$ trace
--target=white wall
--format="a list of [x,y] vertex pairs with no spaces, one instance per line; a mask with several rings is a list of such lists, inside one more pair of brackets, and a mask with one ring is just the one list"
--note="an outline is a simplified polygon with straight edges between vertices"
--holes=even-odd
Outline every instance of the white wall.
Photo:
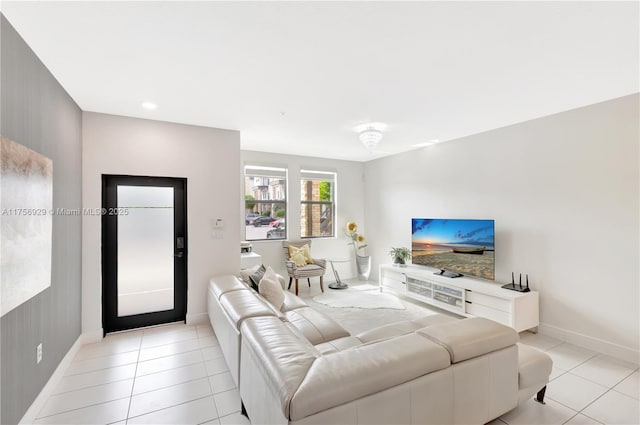
[[[188,272],[188,288],[187,321],[204,320],[206,316],[206,285],[211,275],[237,272],[239,268],[239,223],[237,219],[240,213],[238,199],[241,188],[236,176],[240,167],[240,134],[236,131],[208,128],[85,112],[83,116],[83,208],[101,208],[101,174],[143,175],[187,178]],[[82,269],[82,332],[96,332],[102,330],[101,285],[101,218],[96,216],[83,216],[82,241],[83,248]],[[211,219],[223,218],[225,225],[222,239],[212,238]]]
[[528,273],[531,285],[540,292],[541,332],[555,335],[623,357],[638,359],[639,339],[639,161],[638,94],[542,118],[367,163],[365,167],[366,185],[366,221],[375,264],[391,261],[386,254],[391,246],[410,246],[412,217],[435,218],[477,218],[496,219],[496,281],[508,282],[511,272]]
[[[241,151],[242,165],[239,178],[244,183],[244,165],[274,166],[287,168],[288,172],[287,227],[288,239],[294,240],[300,238],[300,169],[335,171],[337,175],[337,221],[336,236],[332,238],[312,238],[312,256],[319,258],[342,257],[351,261],[344,263],[335,263],[335,267],[341,278],[349,278],[356,275],[353,249],[343,232],[347,221],[355,221],[361,225],[361,229],[366,233],[364,225],[364,210],[363,163],[357,162],[306,157],[250,151]],[[278,272],[287,277],[281,240],[273,241],[252,241],[253,251],[261,255],[265,266],[270,265]],[[242,197],[240,201],[241,205],[240,222],[244,224],[244,202]],[[328,264],[329,269],[325,275],[326,282],[334,281]],[[244,239],[244,226],[241,226],[240,237]]]

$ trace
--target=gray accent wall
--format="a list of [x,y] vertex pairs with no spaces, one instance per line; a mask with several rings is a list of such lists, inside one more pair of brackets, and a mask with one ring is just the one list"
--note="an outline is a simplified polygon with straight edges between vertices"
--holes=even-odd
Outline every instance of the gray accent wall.
[[[60,362],[78,338],[81,331],[81,216],[53,216],[52,278],[50,287],[16,308],[1,318],[1,424],[17,424],[44,386]],[[21,38],[5,17],[0,16],[1,36],[1,109],[0,130],[3,135],[52,159],[53,163],[53,208],[82,208],[81,161],[82,112],[78,106]],[[36,365],[36,345],[43,343],[43,361]]]

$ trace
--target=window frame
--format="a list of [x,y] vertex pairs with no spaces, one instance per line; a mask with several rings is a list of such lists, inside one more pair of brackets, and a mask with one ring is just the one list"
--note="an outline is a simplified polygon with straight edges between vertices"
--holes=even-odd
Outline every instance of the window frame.
[[[243,196],[245,224],[244,232],[244,240],[252,242],[273,241],[279,241],[288,239],[287,221],[288,213],[288,171],[286,167],[278,166],[263,166],[252,164],[245,164],[243,170]],[[285,233],[283,237],[273,238],[267,238],[265,233],[265,238],[249,239],[247,233],[247,227],[251,225],[246,223],[247,210],[246,206],[247,202],[251,202],[257,205],[282,205],[284,210],[285,228]],[[247,177],[258,178],[263,178],[273,180],[283,180],[284,184],[283,199],[257,199],[247,200],[246,195],[252,194],[247,192],[246,181]]]
[[[300,192],[301,196],[300,201],[300,233],[301,239],[336,238],[337,196],[337,171],[332,171],[312,169],[301,169],[299,182],[300,184]],[[302,218],[302,213],[305,208],[310,208],[314,205],[327,205],[330,207],[332,224],[331,227],[331,235],[303,236],[302,227],[305,224]],[[302,194],[304,182],[311,182],[315,180],[328,182],[332,185],[331,194],[331,201],[302,200]],[[329,178],[325,179],[320,178],[321,175],[331,176]]]

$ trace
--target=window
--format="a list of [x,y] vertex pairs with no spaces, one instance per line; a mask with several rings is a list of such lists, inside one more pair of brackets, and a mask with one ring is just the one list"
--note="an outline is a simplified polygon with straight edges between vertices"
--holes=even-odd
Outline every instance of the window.
[[334,229],[335,215],[335,196],[336,174],[332,172],[301,170],[301,237],[305,238],[320,237],[332,237],[335,233]]
[[286,169],[252,166],[245,166],[245,239],[249,241],[254,240],[277,239],[286,239]]

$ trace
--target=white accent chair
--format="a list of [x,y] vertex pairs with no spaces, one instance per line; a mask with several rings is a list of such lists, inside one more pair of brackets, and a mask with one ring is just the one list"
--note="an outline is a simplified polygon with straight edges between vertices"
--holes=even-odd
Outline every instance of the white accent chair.
[[312,258],[313,263],[298,267],[294,262],[290,260],[289,250],[289,246],[293,246],[299,248],[306,244],[311,248],[311,240],[299,240],[297,241],[282,241],[285,258],[285,263],[289,278],[289,284],[287,289],[291,289],[292,280],[295,279],[295,293],[297,296],[299,287],[298,282],[300,278],[306,278],[310,288],[310,277],[320,277],[320,288],[323,293],[323,276],[326,270],[326,260]]

